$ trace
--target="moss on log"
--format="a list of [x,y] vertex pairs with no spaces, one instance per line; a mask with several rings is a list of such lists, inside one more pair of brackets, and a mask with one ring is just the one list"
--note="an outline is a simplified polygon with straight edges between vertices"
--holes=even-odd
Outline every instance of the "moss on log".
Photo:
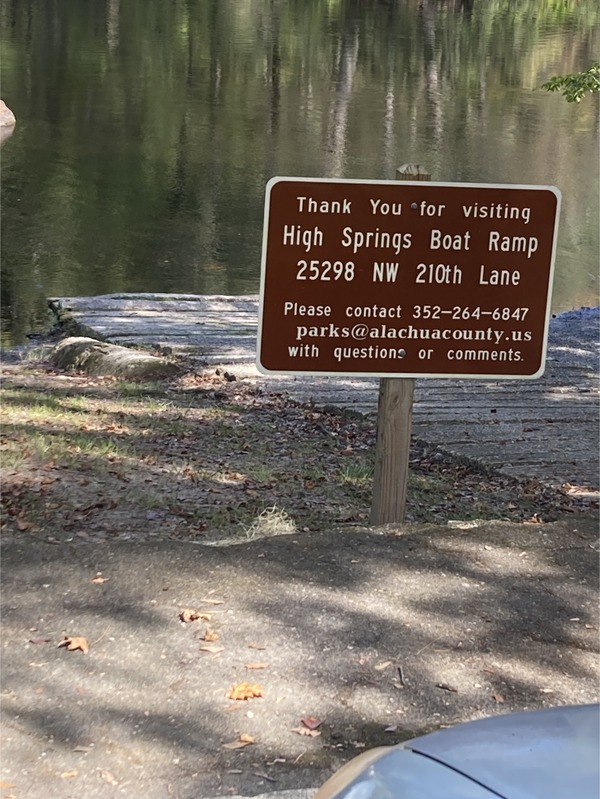
[[50,354],[49,360],[55,367],[66,370],[74,369],[84,371],[91,375],[105,375],[141,379],[153,379],[173,376],[181,371],[175,363],[153,355],[86,337],[68,337],[58,343]]

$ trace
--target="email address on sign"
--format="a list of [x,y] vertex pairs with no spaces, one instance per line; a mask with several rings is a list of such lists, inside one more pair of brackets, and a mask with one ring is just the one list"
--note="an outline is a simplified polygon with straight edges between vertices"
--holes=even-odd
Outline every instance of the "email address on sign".
[[372,326],[364,324],[357,324],[353,326],[341,326],[331,323],[327,325],[311,326],[300,325],[296,327],[296,341],[304,341],[312,339],[350,339],[358,341],[364,341],[368,339],[378,339],[407,341],[411,340],[424,341],[485,341],[498,345],[503,341],[515,341],[526,342],[531,340],[532,335],[531,331],[514,331],[498,330],[491,327],[484,328],[458,329],[441,328],[437,329],[421,328],[410,325],[402,327],[395,327],[384,324]]

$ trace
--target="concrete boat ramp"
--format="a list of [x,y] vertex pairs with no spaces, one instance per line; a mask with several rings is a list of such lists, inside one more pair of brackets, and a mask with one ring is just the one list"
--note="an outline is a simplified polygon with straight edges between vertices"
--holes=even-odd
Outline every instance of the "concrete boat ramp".
[[[598,364],[600,308],[585,308],[557,315],[551,322],[546,372],[541,379],[488,381],[418,378],[413,415],[413,435],[459,455],[479,460],[509,475],[578,488],[597,489],[599,482],[599,383]],[[56,297],[49,299],[50,307],[62,317],[69,315],[91,335],[115,343],[176,355],[183,354],[197,360],[199,369],[223,366],[237,377],[261,384],[266,392],[284,393],[293,400],[346,408],[376,416],[379,379],[364,378],[261,375],[254,366],[258,317],[258,297],[143,294],[116,294],[94,297]]]

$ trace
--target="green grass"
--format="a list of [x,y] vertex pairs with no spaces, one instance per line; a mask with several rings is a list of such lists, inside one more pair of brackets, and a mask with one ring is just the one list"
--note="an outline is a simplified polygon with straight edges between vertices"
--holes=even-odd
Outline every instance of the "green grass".
[[347,465],[342,469],[340,476],[342,484],[348,484],[360,488],[368,488],[373,479],[374,469],[372,463],[365,460],[358,460]]
[[10,414],[13,419],[15,414],[24,415],[33,420],[40,420],[55,421],[57,417],[72,417],[79,414],[83,419],[87,409],[86,398],[74,396],[61,397],[48,394],[41,394],[33,390],[15,390],[7,389],[2,391],[2,412],[5,417]]
[[99,434],[93,435],[66,431],[46,432],[34,429],[26,430],[18,425],[14,426],[4,426],[3,431],[4,445],[2,453],[2,469],[19,468],[29,461],[40,465],[58,461],[66,466],[74,466],[89,458],[103,462],[130,457],[131,449],[113,437]]
[[277,475],[276,471],[270,466],[264,463],[250,463],[246,465],[246,472],[248,479],[261,483],[269,483],[275,479],[276,479]]

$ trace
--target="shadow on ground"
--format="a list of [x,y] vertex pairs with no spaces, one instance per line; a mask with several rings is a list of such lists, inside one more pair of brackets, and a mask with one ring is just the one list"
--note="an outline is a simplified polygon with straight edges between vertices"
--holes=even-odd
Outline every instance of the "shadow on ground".
[[[442,725],[513,710],[598,700],[597,517],[590,514],[550,524],[483,523],[478,526],[412,526],[287,535],[228,546],[206,546],[179,542],[49,545],[27,541],[2,547],[3,634],[3,782],[6,796],[40,799],[52,796],[98,799],[117,796],[190,799],[218,793],[259,793],[267,790],[315,786],[344,761],[370,746],[395,742]],[[225,698],[229,688],[246,680],[264,695],[243,702]],[[64,636],[86,637],[89,653],[57,646]],[[319,737],[298,733],[308,716],[320,720]],[[178,619],[181,609],[201,610],[208,617],[185,624]],[[235,750],[222,747],[250,735],[256,742]],[[202,651],[208,643],[221,652]]]

